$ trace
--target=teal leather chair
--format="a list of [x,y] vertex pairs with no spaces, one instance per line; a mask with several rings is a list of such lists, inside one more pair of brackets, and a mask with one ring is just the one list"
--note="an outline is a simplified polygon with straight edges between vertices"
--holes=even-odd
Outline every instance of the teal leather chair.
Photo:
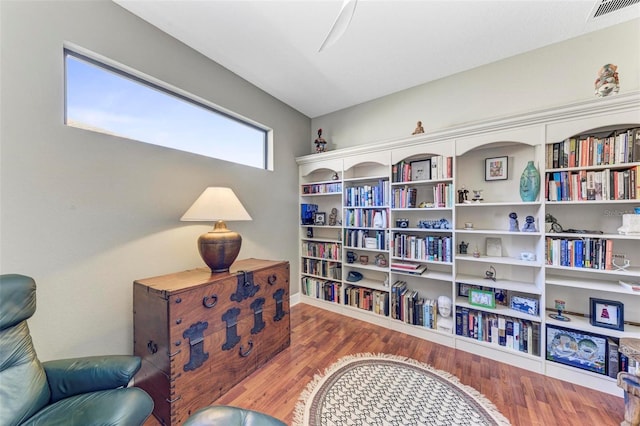
[[182,426],[286,426],[286,424],[275,418],[265,414],[250,410],[229,406],[210,406],[199,410],[190,416]]
[[142,425],[152,412],[153,402],[149,395],[139,388],[126,386],[140,367],[141,361],[139,357],[110,355],[40,362],[37,357],[26,321],[36,312],[36,285],[33,279],[21,274],[0,275],[0,425],[62,425],[66,426],[115,425],[131,426]]

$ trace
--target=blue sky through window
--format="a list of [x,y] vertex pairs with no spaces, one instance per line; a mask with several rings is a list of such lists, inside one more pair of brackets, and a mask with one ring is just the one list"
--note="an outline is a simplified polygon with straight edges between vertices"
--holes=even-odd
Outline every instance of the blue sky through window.
[[112,134],[126,138],[260,168],[266,168],[266,143],[267,131],[245,123],[173,95],[77,57],[66,54],[66,124],[95,131]]

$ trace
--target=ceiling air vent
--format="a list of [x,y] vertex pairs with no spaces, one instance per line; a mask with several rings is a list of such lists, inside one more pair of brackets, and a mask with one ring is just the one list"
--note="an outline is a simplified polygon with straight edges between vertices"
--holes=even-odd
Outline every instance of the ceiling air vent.
[[591,19],[597,18],[620,10],[634,5],[640,3],[640,0],[601,0],[596,2],[592,11],[590,18]]

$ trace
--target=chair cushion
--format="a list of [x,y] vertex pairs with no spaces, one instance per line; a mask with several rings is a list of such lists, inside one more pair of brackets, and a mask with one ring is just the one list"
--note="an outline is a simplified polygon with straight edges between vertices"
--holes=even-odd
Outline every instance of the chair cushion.
[[82,426],[93,425],[110,426],[139,425],[143,424],[153,409],[153,401],[149,395],[139,388],[131,387],[83,394],[61,400],[44,408],[34,416],[26,421],[22,426]]
[[30,417],[48,403],[50,398],[50,392],[45,372],[36,355],[26,320],[17,325],[0,331],[0,424],[18,424]]
[[36,282],[31,278],[23,275],[15,274],[5,274],[0,276],[0,331],[11,327],[29,318],[35,313],[36,307]]
[[228,406],[209,406],[197,411],[187,419],[183,426],[212,426],[216,425],[227,426],[286,426],[286,424],[275,418],[265,414],[240,408]]

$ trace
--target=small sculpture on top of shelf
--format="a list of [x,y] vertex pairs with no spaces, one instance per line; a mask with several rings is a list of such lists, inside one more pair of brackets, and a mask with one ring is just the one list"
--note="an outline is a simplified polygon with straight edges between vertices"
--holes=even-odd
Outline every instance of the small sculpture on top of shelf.
[[619,77],[617,71],[617,66],[613,64],[606,64],[599,69],[594,85],[595,85],[595,94],[600,97],[604,97],[614,93],[619,93]]
[[424,133],[424,129],[421,121],[418,121],[415,129],[412,135],[420,134]]
[[417,206],[420,208],[432,208],[434,207],[434,203],[425,201],[423,201]]
[[351,264],[354,263],[357,257],[356,253],[352,251],[347,251],[346,255],[346,259],[347,263]]
[[462,241],[461,242],[459,245],[459,253],[462,254],[467,254],[467,250],[469,243],[464,243],[466,242]]
[[458,195],[458,203],[460,204],[467,203],[468,201],[468,195],[469,191],[466,189],[464,185],[462,185],[461,189],[460,189],[457,191]]
[[308,238],[313,238],[313,228],[311,227],[307,227],[306,234]]
[[530,216],[526,216],[526,221],[524,225],[523,224],[522,232],[537,232],[535,221],[534,217],[529,215]]
[[494,281],[495,282],[497,278],[497,274],[496,270],[492,265],[491,267],[490,265],[489,270],[485,271],[485,279],[490,279]]
[[519,232],[519,225],[517,213],[513,212],[512,211],[509,215],[509,231],[512,232]]
[[332,175],[331,179],[334,180],[339,180],[339,176],[337,172],[334,172]]
[[453,331],[453,319],[451,318],[452,314],[452,300],[448,297],[443,295],[438,297],[437,302],[437,329],[441,331],[452,333]]
[[336,226],[337,224],[337,216],[338,212],[337,208],[332,208],[331,212],[329,216],[329,226]]
[[555,309],[557,309],[558,313],[556,314],[549,314],[549,317],[561,321],[566,322],[570,321],[570,318],[563,316],[562,313],[565,309],[566,307],[566,303],[564,300],[556,299],[555,302]]
[[375,265],[379,267],[386,267],[387,265],[387,260],[383,253],[379,253],[381,254],[376,255],[375,260]]
[[326,152],[326,141],[322,136],[322,130],[320,127],[317,132],[318,136],[314,141],[316,149],[316,153]]
[[483,200],[482,193],[483,190],[481,189],[479,190],[472,190],[473,194],[474,194],[472,200],[472,201],[477,202],[479,202]]
[[472,256],[475,258],[480,258],[481,255],[479,249],[477,245],[476,245],[472,253]]

